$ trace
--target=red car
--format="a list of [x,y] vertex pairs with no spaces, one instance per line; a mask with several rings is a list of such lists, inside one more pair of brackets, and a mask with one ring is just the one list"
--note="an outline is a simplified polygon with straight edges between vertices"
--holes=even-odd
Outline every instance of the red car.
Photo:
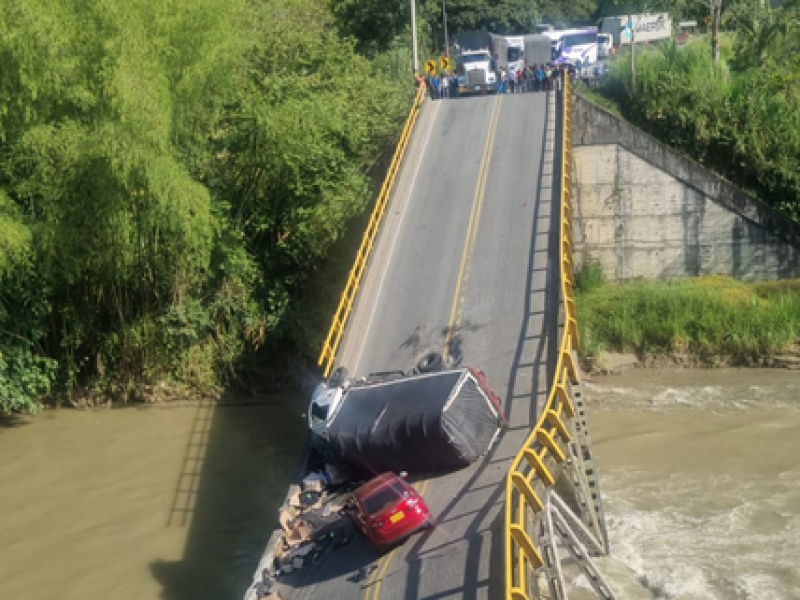
[[352,515],[356,523],[377,550],[384,550],[421,529],[432,527],[433,524],[429,510],[421,496],[402,478],[391,472],[387,472],[374,478],[357,489],[353,494],[355,511]]

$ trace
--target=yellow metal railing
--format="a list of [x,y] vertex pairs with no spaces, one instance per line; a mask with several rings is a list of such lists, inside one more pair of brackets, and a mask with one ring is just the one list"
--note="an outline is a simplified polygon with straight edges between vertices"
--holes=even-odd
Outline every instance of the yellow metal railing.
[[418,89],[414,101],[397,146],[357,254],[346,285],[318,360],[318,365],[322,367],[326,378],[334,363],[339,346],[367,264],[376,238],[379,231],[392,189],[419,112],[419,107],[425,96],[425,86],[421,85]]
[[565,75],[563,89],[559,253],[561,293],[565,317],[554,380],[541,416],[512,463],[506,480],[505,537],[506,600],[525,600],[529,599],[527,576],[545,563],[542,554],[536,546],[526,525],[545,509],[544,490],[556,482],[551,466],[564,462],[567,458],[562,448],[571,438],[567,420],[575,416],[575,409],[571,396],[571,385],[579,383],[579,372],[574,362],[573,352],[579,345],[573,286],[574,278],[572,238],[572,155],[571,89],[569,77]]

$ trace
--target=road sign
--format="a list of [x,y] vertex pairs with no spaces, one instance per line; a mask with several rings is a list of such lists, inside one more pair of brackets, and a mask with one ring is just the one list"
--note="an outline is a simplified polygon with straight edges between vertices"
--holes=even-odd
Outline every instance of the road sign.
[[450,66],[450,61],[449,57],[442,57],[440,60],[440,64],[442,71],[446,71],[449,70]]
[[710,26],[711,24],[711,17],[709,16],[705,16],[704,18],[704,22],[706,26]]
[[425,68],[426,72],[428,75],[432,75],[436,74],[437,69],[436,66],[436,62],[433,60],[429,60],[425,62]]

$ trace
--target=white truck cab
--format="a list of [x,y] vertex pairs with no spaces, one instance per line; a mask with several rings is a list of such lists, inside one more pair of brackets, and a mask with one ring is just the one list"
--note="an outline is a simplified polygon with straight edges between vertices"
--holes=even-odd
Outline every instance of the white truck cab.
[[495,91],[497,84],[497,76],[494,68],[494,63],[488,50],[472,50],[462,51],[458,58],[459,70],[459,94],[480,91]]

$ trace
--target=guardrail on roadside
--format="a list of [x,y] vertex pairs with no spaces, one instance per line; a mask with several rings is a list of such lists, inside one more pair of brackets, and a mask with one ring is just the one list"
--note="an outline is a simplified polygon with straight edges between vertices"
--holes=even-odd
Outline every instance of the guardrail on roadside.
[[318,360],[318,365],[323,368],[323,376],[327,377],[333,365],[353,305],[376,238],[401,164],[419,112],[419,107],[425,96],[425,85],[419,87],[382,186],[363,237],[352,268]]
[[568,75],[563,84],[559,254],[561,295],[564,319],[554,380],[541,416],[514,459],[508,473],[506,483],[505,528],[506,600],[529,600],[528,571],[534,572],[544,565],[546,558],[536,546],[527,526],[534,521],[536,515],[545,511],[547,489],[555,484],[554,466],[563,463],[567,458],[563,449],[572,437],[568,421],[575,416],[576,410],[572,395],[572,386],[580,383],[579,369],[575,363],[574,352],[579,344],[573,285],[574,279],[572,237],[572,151],[571,86]]

